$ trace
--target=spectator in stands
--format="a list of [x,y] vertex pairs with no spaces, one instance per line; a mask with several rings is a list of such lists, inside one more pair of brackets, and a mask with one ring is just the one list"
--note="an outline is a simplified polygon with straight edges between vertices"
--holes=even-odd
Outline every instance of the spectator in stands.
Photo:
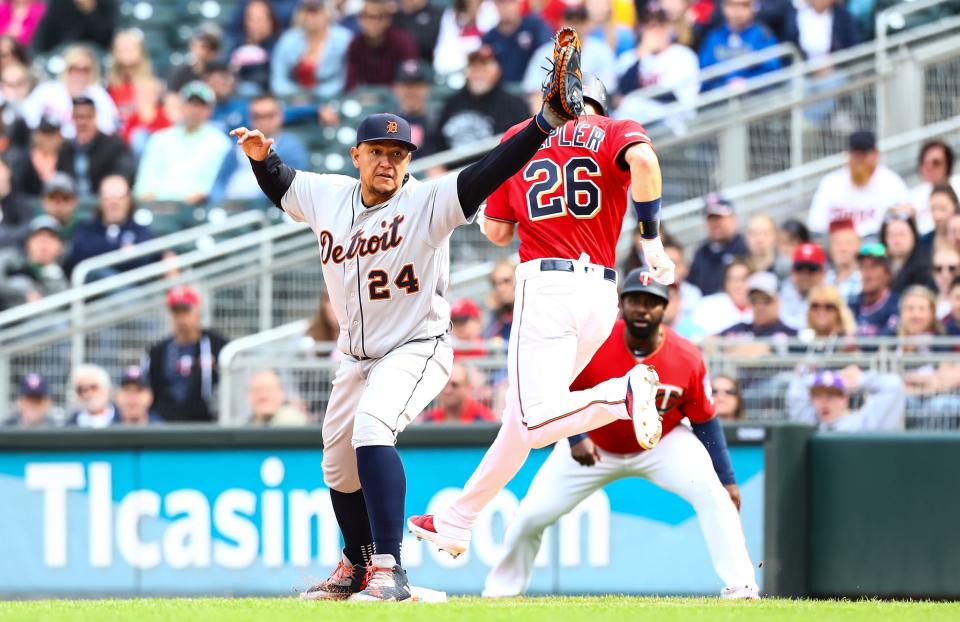
[[492,288],[487,300],[490,311],[487,325],[484,329],[482,334],[485,339],[500,339],[504,343],[509,341],[512,325],[515,296],[515,264],[510,258],[503,258],[496,262],[491,272],[490,279]]
[[[615,57],[635,48],[637,43],[637,36],[632,29],[617,21],[614,17],[614,0],[584,0],[584,5],[587,9],[589,20],[587,27],[583,29],[583,38],[591,38],[604,43],[613,52]],[[636,4],[645,6],[647,4],[638,2]]]
[[[700,88],[698,58],[692,50],[676,42],[673,24],[659,2],[650,2],[641,20],[639,29],[640,35],[636,47],[617,56],[616,64],[618,79],[615,91],[620,95],[618,106],[622,113],[641,122],[661,120],[664,106],[676,102],[691,104],[696,100]],[[664,93],[651,98],[638,94],[631,98],[631,93],[654,86],[670,89]]]
[[0,5],[0,34],[13,37],[20,45],[30,46],[36,30],[46,11],[46,2],[42,0],[5,0]]
[[25,241],[23,254],[7,252],[0,267],[0,308],[4,309],[28,302],[33,302],[50,295],[66,290],[70,286],[60,262],[64,254],[61,228],[56,220],[47,215],[39,215],[31,222],[28,235]]
[[496,422],[497,418],[493,412],[474,398],[475,387],[471,372],[460,361],[455,361],[452,367],[450,378],[438,397],[438,406],[425,412],[420,419],[423,423],[465,425],[487,422]]
[[229,54],[229,65],[236,71],[237,91],[243,97],[253,96],[268,90],[270,82],[270,55],[281,33],[281,28],[270,2],[266,0],[249,0],[243,8],[243,25],[242,38],[235,41]]
[[929,289],[935,290],[930,259],[918,245],[918,235],[915,222],[909,211],[897,208],[887,212],[880,229],[879,240],[886,248],[894,278],[890,288],[898,294],[912,285],[923,285]]
[[[671,22],[676,35],[675,40],[679,44],[692,49],[696,49],[697,9],[691,6],[690,0],[662,0],[661,4]],[[702,4],[699,0],[696,4]]]
[[540,16],[535,13],[524,15],[520,0],[493,0],[500,17],[496,27],[485,33],[482,39],[483,43],[491,47],[501,68],[503,82],[509,85],[521,84],[525,72],[535,50],[552,39],[553,32]]
[[11,165],[14,187],[19,191],[30,197],[42,195],[45,184],[51,180],[58,172],[58,166],[60,151],[64,140],[57,126],[42,120],[40,126],[30,132],[29,149],[23,152],[11,151]]
[[223,159],[233,146],[226,135],[209,122],[215,98],[213,91],[207,84],[200,82],[191,82],[181,89],[180,95],[183,102],[183,119],[172,127],[156,132],[148,141],[140,164],[134,193],[137,199],[145,201],[181,201],[191,205],[203,203],[209,195]]
[[716,194],[710,194],[705,198],[706,206],[705,210],[706,218],[707,240],[696,250],[687,280],[698,287],[705,297],[720,291],[726,267],[736,258],[748,254],[744,238],[737,231],[737,222],[733,207],[730,202]]
[[950,244],[954,249],[960,252],[960,213],[950,216],[950,218],[947,222],[947,237]]
[[442,76],[463,71],[467,65],[469,54],[477,50],[482,44],[482,35],[496,26],[499,17],[493,2],[489,0],[453,0],[452,5],[445,9],[441,19],[437,43],[433,55],[435,72]]
[[47,10],[36,31],[33,42],[34,48],[40,52],[49,52],[65,43],[84,42],[94,45],[101,50],[107,50],[112,42],[118,9],[116,0],[47,0]]
[[[251,4],[263,2],[265,0],[245,0],[236,5],[226,26],[226,37],[232,49],[242,44],[247,37],[249,27],[247,23],[248,16],[247,7]],[[300,0],[267,0],[276,23],[275,33],[279,34],[290,27],[293,23]]]
[[[598,77],[605,86],[612,92],[617,83],[616,58],[604,38],[589,36],[584,37],[582,33],[588,32],[589,20],[588,13],[585,3],[566,6],[563,15],[563,25],[573,28],[581,35],[581,67],[584,74],[590,73]],[[547,59],[552,58],[554,43],[551,39],[534,51],[527,65],[523,80],[523,91],[527,97],[532,115],[541,109],[542,102],[543,68]]]
[[30,141],[30,130],[23,116],[23,105],[34,86],[35,81],[27,66],[14,62],[4,63],[0,61],[0,94],[2,98],[0,113],[0,117],[10,142],[10,147],[18,149],[28,149]]
[[0,65],[15,64],[20,64],[26,66],[31,63],[30,51],[27,46],[20,43],[13,37],[9,35],[0,35]]
[[[284,131],[283,121],[284,113],[281,103],[272,95],[266,94],[252,98],[249,103],[249,115],[253,128],[262,131],[265,136],[275,140],[273,148],[288,166],[300,170],[305,170],[309,162],[309,157],[306,147],[296,135]],[[233,146],[224,158],[211,194],[211,200],[216,203],[224,199],[263,202],[264,197],[246,157],[241,149]]]
[[127,426],[142,426],[151,424],[162,423],[162,419],[149,410],[153,401],[153,393],[150,387],[148,378],[139,366],[130,366],[124,372],[115,396],[117,415],[117,423]]
[[675,265],[675,281],[672,289],[676,289],[676,297],[670,291],[670,300],[666,313],[676,312],[677,316],[676,320],[667,324],[672,327],[686,339],[688,334],[694,335],[692,319],[693,313],[702,298],[702,294],[699,288],[687,280],[689,266],[682,246],[661,231],[665,251]]
[[692,320],[704,335],[715,335],[738,323],[749,323],[753,321],[752,310],[749,305],[748,294],[746,283],[749,276],[749,268],[742,259],[734,259],[724,267],[722,281],[724,290],[703,297],[695,309]]
[[797,45],[807,59],[818,59],[860,43],[861,39],[859,30],[853,17],[841,1],[835,0],[805,0],[800,3],[796,12],[789,11],[786,21],[786,33],[782,40],[788,40]]
[[219,58],[223,47],[223,34],[219,26],[213,23],[204,23],[197,27],[190,39],[188,46],[187,62],[175,68],[171,73],[168,79],[168,88],[174,92],[178,92],[189,83],[204,79],[208,64]]
[[411,140],[420,147],[413,154],[413,160],[431,154],[430,145],[426,139],[428,131],[435,123],[432,112],[429,106],[430,84],[429,68],[422,60],[406,60],[399,66],[393,89],[394,97],[397,103],[397,110],[399,115],[408,121],[411,127]]
[[810,291],[825,280],[826,272],[826,254],[820,246],[814,243],[807,243],[799,245],[794,253],[790,278],[783,283],[781,290],[781,317],[786,324],[795,330],[801,330],[806,325],[807,302]]
[[947,228],[950,218],[960,212],[960,201],[953,187],[948,184],[936,184],[932,189],[929,195],[929,204],[930,218],[932,222],[932,229],[925,234],[921,236],[919,243],[927,257],[932,257],[938,249],[953,249],[948,233]]
[[248,104],[246,99],[237,96],[235,92],[236,80],[231,68],[226,62],[215,61],[208,64],[205,76],[205,81],[212,90],[215,97],[215,102],[210,119],[210,123],[227,133],[233,128],[247,125],[247,114]]
[[744,418],[744,405],[740,387],[735,378],[724,374],[712,376],[711,385],[711,393],[713,398],[716,415],[723,421],[736,421]]
[[132,180],[136,169],[133,153],[125,142],[118,135],[106,135],[99,130],[96,124],[97,113],[94,101],[87,97],[81,96],[73,100],[72,118],[75,129],[75,137],[62,142],[58,157],[57,168],[73,177],[77,183],[77,193],[80,198],[91,198],[98,190],[103,179],[111,175],[119,175],[128,180]]
[[921,182],[909,190],[908,200],[914,209],[919,231],[925,235],[934,230],[936,223],[932,213],[932,194],[935,187],[953,187],[955,193],[960,184],[960,178],[952,176],[955,157],[954,151],[947,143],[940,139],[936,139],[925,142],[922,146],[918,156],[917,169]]
[[64,68],[58,77],[41,83],[32,91],[23,104],[23,116],[28,125],[32,128],[38,127],[43,119],[58,125],[63,136],[68,139],[75,137],[75,128],[72,117],[73,100],[82,96],[93,100],[97,112],[96,125],[104,134],[112,134],[118,129],[118,112],[112,99],[104,87],[100,85],[100,69],[98,56],[88,47],[76,45],[66,49],[63,54]]
[[741,322],[722,331],[722,336],[742,337],[783,338],[796,336],[797,331],[783,322],[780,318],[781,309],[778,288],[778,280],[775,274],[768,272],[754,272],[746,281],[749,305],[752,311],[752,318],[750,322]]
[[3,427],[39,428],[51,427],[56,424],[48,383],[45,377],[37,373],[30,373],[23,377],[19,384],[16,406],[16,410],[11,417],[4,421]]
[[854,336],[856,332],[856,324],[853,314],[837,288],[831,285],[819,285],[810,290],[806,320],[807,337],[819,340],[834,340],[838,338],[848,338]]
[[173,326],[173,335],[150,347],[145,362],[145,369],[154,392],[152,410],[166,421],[207,422],[216,420],[213,396],[219,380],[216,362],[221,349],[228,342],[218,332],[202,328],[200,314],[201,297],[196,289],[186,284],[172,288],[167,294],[166,299]]
[[299,93],[307,93],[326,101],[337,96],[344,90],[346,56],[353,34],[342,26],[331,22],[329,11],[324,2],[317,0],[301,0],[296,14],[295,27],[282,34],[274,49],[271,60],[271,89],[276,96],[285,97]]
[[11,170],[5,158],[0,157],[0,252],[6,249],[20,246],[26,236],[33,213],[33,207],[22,194],[13,187],[11,176]]
[[937,295],[936,314],[938,318],[945,318],[951,313],[950,290],[951,284],[960,273],[960,252],[950,248],[943,248],[935,252],[933,259],[933,275],[936,286]]
[[78,201],[75,181],[68,174],[57,172],[44,185],[41,200],[41,206],[43,213],[54,218],[61,228],[60,232],[65,241],[72,239],[77,220],[76,209]]
[[364,5],[358,16],[360,31],[352,40],[346,53],[346,80],[345,89],[349,91],[361,85],[377,85],[388,86],[392,84],[399,65],[404,61],[417,58],[418,54],[415,42],[406,32],[392,26],[392,12],[384,0],[364,0]]
[[119,422],[119,418],[115,405],[110,401],[112,386],[108,373],[102,367],[92,364],[80,364],[71,375],[70,383],[77,408],[67,419],[66,425],[84,428],[102,429]]
[[446,101],[439,116],[438,127],[430,137],[435,143],[432,148],[438,151],[468,146],[501,133],[528,117],[527,106],[522,99],[505,91],[502,84],[500,67],[491,48],[485,44],[469,55],[465,86]]
[[107,90],[117,108],[121,129],[137,109],[136,79],[153,76],[151,61],[145,45],[143,33],[138,29],[119,30],[114,39],[106,75]]
[[[709,32],[700,46],[699,55],[701,69],[757,51],[774,46],[779,42],[767,26],[755,20],[757,11],[754,0],[722,0],[724,23]],[[720,77],[704,82],[702,86],[703,92],[729,84],[742,85],[746,80],[781,68],[780,58],[773,58],[761,63],[730,72]]]
[[455,356],[462,358],[484,356],[487,352],[486,344],[482,336],[483,329],[481,308],[473,301],[467,298],[463,298],[451,303],[451,335],[453,339]]
[[312,318],[305,334],[305,343],[307,348],[312,348],[320,344],[330,347],[329,358],[333,360],[340,360],[343,356],[336,346],[340,333],[338,321],[332,304],[326,291],[321,293],[321,303]]
[[152,76],[136,78],[133,82],[136,95],[136,109],[127,120],[122,130],[121,136],[130,146],[135,155],[139,157],[143,152],[150,137],[157,131],[168,128],[172,124],[171,115],[164,101],[164,89],[160,80]]
[[757,213],[751,216],[748,221],[745,233],[745,241],[747,252],[744,258],[750,267],[752,272],[770,272],[776,275],[778,279],[784,279],[788,277],[791,267],[791,260],[787,257],[780,256],[777,251],[777,226],[775,221],[766,214]]
[[850,307],[856,320],[858,336],[874,336],[886,333],[896,326],[899,298],[890,288],[893,276],[886,248],[880,243],[867,243],[862,246],[858,254],[858,262],[862,278],[862,290],[860,295],[850,301]]
[[938,350],[936,345],[931,344],[929,338],[935,337],[943,333],[943,329],[936,312],[936,295],[933,291],[922,285],[913,285],[904,290],[900,298],[899,311],[899,317],[896,328],[890,333],[902,338],[909,338],[911,342],[902,342],[898,347],[898,351],[909,352]]
[[248,402],[251,413],[250,423],[254,425],[277,427],[288,426],[300,426],[308,424],[308,418],[301,408],[297,408],[288,402],[280,379],[276,372],[269,370],[263,370],[253,374],[249,381],[248,388]]
[[433,55],[438,39],[441,21],[444,9],[428,0],[400,0],[394,18],[394,25],[412,37],[416,45],[420,60],[427,64],[433,64]]
[[[102,180],[99,190],[99,205],[92,219],[78,224],[73,235],[72,249],[64,264],[68,274],[83,260],[106,253],[130,247],[154,238],[151,226],[138,223],[134,215],[135,207],[131,196],[129,182],[122,175],[109,175]],[[97,270],[89,274],[88,281],[104,278],[157,261],[160,256],[146,256],[113,266]]]
[[807,243],[812,241],[810,234],[805,224],[795,219],[787,219],[779,225],[777,236],[777,252],[779,257],[789,258],[792,266],[792,257],[797,247],[801,244]]
[[827,250],[830,260],[830,266],[826,275],[825,283],[836,287],[843,300],[850,300],[859,294],[862,288],[862,279],[857,260],[857,254],[861,245],[861,240],[851,219],[833,220],[829,226],[828,246]]
[[948,289],[950,306],[950,313],[943,321],[944,328],[947,335],[954,336],[960,336],[960,273],[952,279]]
[[[851,432],[884,431],[902,430],[904,426],[906,402],[906,393],[903,382],[897,375],[862,371],[859,367],[851,365],[839,371],[822,371],[814,375],[812,382],[808,376],[798,374],[791,380],[787,395],[788,414],[791,420],[818,425],[821,430]],[[855,412],[850,410],[851,393],[861,391],[865,394],[861,408]]]
[[812,233],[826,234],[831,221],[843,219],[852,219],[860,236],[876,235],[887,208],[907,202],[907,189],[902,179],[893,171],[879,163],[879,154],[875,136],[871,131],[861,130],[851,134],[849,138],[848,165],[822,177],[811,203],[807,225]]

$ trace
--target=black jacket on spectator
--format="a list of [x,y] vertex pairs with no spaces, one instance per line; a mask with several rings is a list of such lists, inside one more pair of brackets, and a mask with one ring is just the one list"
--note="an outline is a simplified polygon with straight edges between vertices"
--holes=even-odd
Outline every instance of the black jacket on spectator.
[[[100,183],[104,177],[114,174],[123,175],[132,185],[136,167],[135,158],[130,148],[123,139],[115,135],[108,135],[98,132],[88,147],[88,170],[87,179],[91,194],[96,195],[99,190]],[[75,161],[78,149],[77,144],[72,140],[63,142],[58,156],[57,167],[59,171],[67,173],[76,179]]]
[[214,331],[202,330],[200,341],[187,348],[189,361],[177,361],[177,365],[181,367],[186,381],[186,393],[183,401],[178,401],[173,393],[168,374],[177,372],[169,368],[170,349],[177,347],[172,336],[150,347],[145,365],[147,374],[154,393],[154,400],[151,411],[162,417],[164,421],[209,422],[215,420],[213,396],[213,392],[219,381],[219,375],[216,366],[217,357],[228,340]]
[[516,124],[529,117],[528,104],[521,98],[506,92],[501,83],[484,95],[474,95],[465,87],[455,93],[445,102],[438,120],[437,127],[429,136],[428,147],[434,153],[461,146],[498,135],[506,131]]
[[[70,274],[76,265],[86,259],[154,238],[151,228],[137,223],[130,219],[120,225],[105,225],[99,217],[86,222],[79,223],[74,230],[72,249],[64,264],[66,270]],[[113,270],[120,272],[130,270],[157,261],[160,256],[146,256],[117,265]]]
[[432,65],[434,49],[438,38],[441,18],[444,9],[428,2],[424,7],[417,11],[408,14],[400,10],[395,13],[393,19],[393,25],[399,29],[404,31],[413,38],[420,58]]
[[[860,30],[854,17],[843,4],[838,3],[833,6],[833,15],[830,54],[859,44],[862,40]],[[799,32],[797,21],[797,14],[795,10],[789,15],[786,27],[787,41],[794,43],[800,50]]]
[[115,21],[118,14],[117,0],[95,0],[95,6],[91,12],[80,11],[75,0],[47,0],[46,13],[38,26],[32,42],[35,49],[39,52],[47,52],[61,45],[69,43],[90,43],[105,51],[110,48],[115,29]]
[[29,224],[34,215],[33,207],[20,192],[12,191],[0,199],[0,249],[17,246],[23,242],[28,232]]
[[743,237],[739,234],[726,243],[706,242],[697,249],[686,280],[699,288],[704,296],[722,291],[724,268],[737,257],[745,256],[748,251]]
[[926,251],[918,244],[904,264],[896,274],[891,284],[891,290],[899,295],[907,288],[914,285],[922,285],[934,292],[938,291],[933,277],[932,267]]

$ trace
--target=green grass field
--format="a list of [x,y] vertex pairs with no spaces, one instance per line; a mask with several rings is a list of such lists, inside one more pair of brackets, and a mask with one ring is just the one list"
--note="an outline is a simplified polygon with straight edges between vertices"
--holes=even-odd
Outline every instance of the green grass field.
[[57,600],[0,602],[0,619],[4,622],[37,622],[129,620],[139,622],[183,621],[282,622],[342,620],[353,622],[420,622],[439,620],[462,622],[554,622],[559,619],[589,622],[648,622],[671,621],[695,622],[734,621],[828,621],[899,622],[960,620],[960,603],[860,601],[796,601],[772,599],[750,602],[731,602],[702,598],[644,598],[605,596],[601,597],[535,598],[490,601],[477,598],[454,598],[444,604],[387,604],[302,602],[294,599],[173,599],[105,600]]

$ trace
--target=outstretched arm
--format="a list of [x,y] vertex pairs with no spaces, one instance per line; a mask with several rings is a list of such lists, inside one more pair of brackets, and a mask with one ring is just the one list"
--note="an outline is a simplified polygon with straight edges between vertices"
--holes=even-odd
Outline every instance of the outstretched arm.
[[266,138],[260,130],[250,130],[245,127],[240,127],[231,131],[229,135],[237,137],[237,143],[248,157],[259,186],[273,204],[282,209],[281,200],[291,185],[296,174],[295,170],[283,163],[279,156],[271,148],[274,142],[273,138]]
[[662,178],[658,159],[651,145],[641,141],[629,147],[624,154],[624,158],[629,168],[631,177],[630,192],[630,202],[636,212],[644,256],[651,268],[655,279],[659,282],[666,285],[672,284],[675,279],[675,266],[665,252],[659,234],[662,187]]

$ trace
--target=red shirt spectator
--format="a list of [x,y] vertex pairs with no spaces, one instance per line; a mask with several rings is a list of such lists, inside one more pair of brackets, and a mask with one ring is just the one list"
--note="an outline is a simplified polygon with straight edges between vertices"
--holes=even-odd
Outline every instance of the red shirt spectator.
[[465,298],[455,301],[451,306],[451,313],[452,333],[455,356],[459,358],[480,357],[487,355],[486,341],[482,337],[482,328],[481,309],[474,301]]
[[474,383],[469,370],[459,362],[455,362],[448,382],[438,397],[438,406],[425,412],[422,418],[423,423],[445,423],[468,424],[484,422],[496,422],[497,418],[491,410],[472,397],[474,390]]
[[350,43],[346,56],[346,90],[348,91],[361,84],[382,85],[391,85],[396,77],[398,66],[406,60],[419,58],[416,43],[408,34],[391,26],[392,15],[385,3],[380,0],[367,0],[358,16],[358,20],[360,31]]

